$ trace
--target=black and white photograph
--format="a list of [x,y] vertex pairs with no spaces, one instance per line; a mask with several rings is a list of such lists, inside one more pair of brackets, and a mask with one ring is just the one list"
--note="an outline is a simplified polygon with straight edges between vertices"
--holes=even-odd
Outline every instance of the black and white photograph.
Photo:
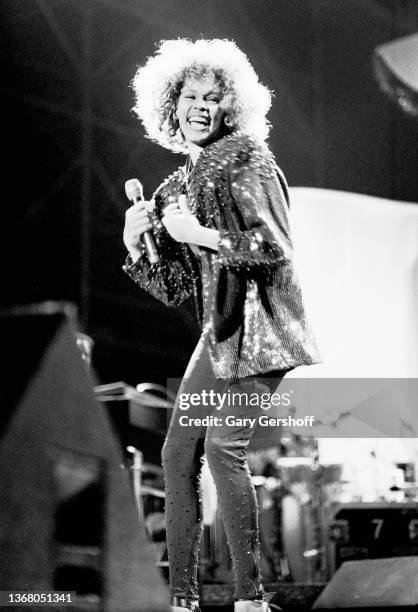
[[101,612],[293,612],[353,610],[405,611],[418,608],[418,2],[409,0],[2,0],[0,8],[3,120],[3,204],[0,323],[3,350],[0,425],[0,610]]

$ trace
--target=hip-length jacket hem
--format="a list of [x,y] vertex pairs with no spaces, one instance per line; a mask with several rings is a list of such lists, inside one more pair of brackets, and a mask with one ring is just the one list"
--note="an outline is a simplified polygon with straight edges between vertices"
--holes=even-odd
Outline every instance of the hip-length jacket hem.
[[[319,362],[320,358],[304,309],[300,286],[293,266],[293,251],[288,218],[288,192],[286,182],[266,144],[244,133],[236,132],[210,145],[202,151],[192,172],[187,176],[184,168],[180,168],[159,187],[154,195],[153,225],[161,260],[158,264],[150,264],[145,251],[135,264],[129,255],[123,269],[139,285],[169,306],[177,306],[191,295],[195,297],[203,332],[207,337],[213,368],[217,377],[234,379],[275,370],[286,370]],[[170,201],[176,201],[181,193],[187,194],[190,207],[202,225],[220,231],[218,252],[201,247],[199,259],[188,246],[172,239],[161,222],[164,208]]]

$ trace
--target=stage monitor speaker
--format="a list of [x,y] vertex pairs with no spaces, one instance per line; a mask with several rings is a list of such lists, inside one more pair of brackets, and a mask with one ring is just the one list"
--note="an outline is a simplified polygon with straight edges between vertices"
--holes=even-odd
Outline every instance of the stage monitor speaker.
[[398,557],[381,559],[350,561],[344,563],[337,571],[313,605],[313,610],[326,610],[353,609],[360,610],[374,608],[378,610],[408,610],[418,606],[418,557]]
[[76,603],[70,608],[75,611],[84,609],[116,612],[167,611],[168,590],[162,575],[155,566],[155,553],[146,537],[142,518],[136,507],[127,470],[123,468],[122,453],[103,407],[94,398],[94,379],[76,344],[76,322],[68,305],[51,302],[0,312],[0,335],[3,354],[0,423],[0,591],[76,591]]

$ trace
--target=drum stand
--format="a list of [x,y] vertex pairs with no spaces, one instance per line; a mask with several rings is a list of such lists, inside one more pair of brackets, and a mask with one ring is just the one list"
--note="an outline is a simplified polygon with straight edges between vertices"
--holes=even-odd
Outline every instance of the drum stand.
[[326,551],[323,545],[324,536],[323,529],[323,491],[324,487],[323,478],[322,467],[319,462],[319,454],[317,448],[314,453],[312,469],[313,473],[313,478],[311,490],[311,501],[312,539],[312,548],[304,551],[303,556],[307,559],[313,560],[310,566],[310,579],[313,583],[322,581],[326,570],[325,555]]
[[150,470],[151,466],[144,465],[142,452],[133,446],[129,445],[125,448],[129,455],[128,464],[129,474],[140,525],[145,525],[145,529],[148,537],[156,546],[156,566],[160,568],[165,568],[169,565],[166,559],[166,545],[165,540],[160,541],[160,533],[156,533],[147,523],[146,517],[144,511],[144,505],[143,500],[145,496],[150,496],[157,499],[165,499],[165,493],[163,490],[148,486],[143,484],[142,479],[143,472]]
[[143,462],[143,454],[136,448],[130,445],[126,447],[126,449],[130,456],[128,463],[129,469],[129,473],[131,484],[133,490],[135,503],[137,510],[139,520],[140,524],[143,520],[143,511],[141,495],[141,474]]

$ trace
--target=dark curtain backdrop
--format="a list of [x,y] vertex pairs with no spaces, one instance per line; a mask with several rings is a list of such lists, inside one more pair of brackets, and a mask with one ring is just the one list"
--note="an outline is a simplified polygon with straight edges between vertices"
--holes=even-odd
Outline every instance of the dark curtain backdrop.
[[[270,118],[274,128],[269,142],[291,185],[340,189],[401,200],[416,201],[418,181],[418,121],[406,115],[380,91],[373,73],[372,56],[375,46],[418,30],[418,3],[414,0],[210,0],[204,3],[190,0],[1,0],[1,41],[3,121],[3,212],[2,267],[3,303],[8,305],[54,299],[74,301],[78,306],[81,328],[95,339],[94,364],[103,383],[121,379],[131,383],[150,380],[164,384],[167,376],[181,376],[199,332],[190,303],[177,310],[169,310],[132,284],[120,271],[125,254],[121,239],[125,207],[124,180],[139,176],[148,196],[164,177],[182,163],[184,159],[160,148],[143,137],[143,130],[131,111],[133,99],[129,84],[137,66],[152,54],[157,40],[182,36],[233,38],[248,55],[261,79],[276,92]],[[21,338],[22,348],[30,339]]]

